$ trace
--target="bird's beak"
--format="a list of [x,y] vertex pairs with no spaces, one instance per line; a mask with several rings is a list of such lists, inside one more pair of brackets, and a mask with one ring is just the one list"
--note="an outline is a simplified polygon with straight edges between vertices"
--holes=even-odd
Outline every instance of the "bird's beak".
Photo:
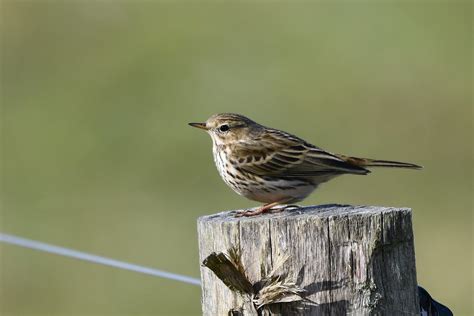
[[208,128],[207,128],[205,123],[188,123],[190,126],[205,130],[208,130]]

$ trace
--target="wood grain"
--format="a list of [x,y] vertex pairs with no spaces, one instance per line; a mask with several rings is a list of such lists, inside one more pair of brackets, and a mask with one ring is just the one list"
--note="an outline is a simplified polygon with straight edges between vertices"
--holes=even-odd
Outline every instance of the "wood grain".
[[[199,249],[201,262],[213,252],[225,252],[233,246],[240,250],[243,267],[250,282],[256,283],[271,271],[275,262],[279,256],[289,255],[289,259],[280,268],[282,273],[286,273],[293,277],[297,285],[304,289],[306,298],[316,304],[301,302],[272,304],[264,311],[260,309],[259,314],[275,315],[419,315],[411,209],[367,206],[321,205],[247,218],[235,218],[233,211],[198,218]],[[203,315],[258,315],[250,298],[231,290],[206,267],[201,266]]]

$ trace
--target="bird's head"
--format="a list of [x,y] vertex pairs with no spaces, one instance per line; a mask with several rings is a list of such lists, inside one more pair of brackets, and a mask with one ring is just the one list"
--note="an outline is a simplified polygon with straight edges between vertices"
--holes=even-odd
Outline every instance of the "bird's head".
[[216,114],[212,116],[204,123],[189,123],[189,125],[198,128],[205,130],[209,133],[215,144],[219,145],[224,144],[228,144],[237,141],[245,140],[253,136],[252,132],[260,127],[260,125],[246,117],[240,114],[226,113]]

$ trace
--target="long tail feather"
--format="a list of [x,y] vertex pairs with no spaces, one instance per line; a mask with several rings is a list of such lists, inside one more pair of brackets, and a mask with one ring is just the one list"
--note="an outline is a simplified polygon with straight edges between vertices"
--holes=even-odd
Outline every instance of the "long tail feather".
[[365,166],[370,167],[387,167],[402,168],[417,169],[421,169],[424,167],[415,164],[402,162],[393,161],[379,160],[371,160],[369,159],[365,165]]
[[386,167],[399,168],[418,169],[422,169],[423,167],[415,164],[403,162],[383,160],[379,160],[364,158],[351,157],[345,156],[341,156],[342,159],[349,163],[362,167]]

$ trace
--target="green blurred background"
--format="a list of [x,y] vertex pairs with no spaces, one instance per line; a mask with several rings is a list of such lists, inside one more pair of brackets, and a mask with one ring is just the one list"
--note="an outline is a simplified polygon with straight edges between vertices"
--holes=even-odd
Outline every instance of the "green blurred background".
[[[327,2],[309,3],[269,2],[213,3],[133,1],[1,1],[2,191],[1,231],[191,276],[199,277],[196,225],[196,217],[224,210],[256,206],[225,187],[214,167],[209,136],[187,126],[187,122],[204,120],[213,113],[230,111],[245,114],[263,124],[292,132],[328,150],[354,155],[414,162],[425,166],[424,171],[378,170],[368,177],[343,176],[321,187],[304,204],[339,203],[413,207],[418,280],[434,297],[451,308],[456,315],[472,315],[473,278],[472,209],[472,4],[468,2]],[[0,315],[200,315],[200,291],[198,287],[0,244],[1,256]]]

